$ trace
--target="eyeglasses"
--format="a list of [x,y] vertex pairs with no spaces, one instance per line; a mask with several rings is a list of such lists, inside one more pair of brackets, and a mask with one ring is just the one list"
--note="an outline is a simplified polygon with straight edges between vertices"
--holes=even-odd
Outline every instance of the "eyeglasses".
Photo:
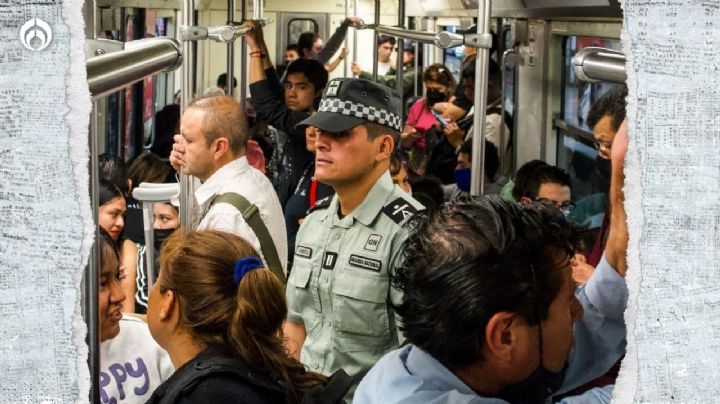
[[598,150],[601,151],[605,151],[610,152],[612,146],[612,142],[605,142],[597,140],[593,142],[594,147]]
[[553,206],[560,211],[566,216],[570,214],[574,210],[576,206],[575,204],[569,201],[562,203],[545,198],[536,198],[535,201]]

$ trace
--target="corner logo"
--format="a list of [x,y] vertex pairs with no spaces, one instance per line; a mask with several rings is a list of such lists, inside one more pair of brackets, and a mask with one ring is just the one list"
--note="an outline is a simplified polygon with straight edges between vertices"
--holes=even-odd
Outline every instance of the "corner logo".
[[52,42],[52,30],[49,24],[38,18],[34,18],[24,23],[20,30],[20,43],[26,48],[32,51],[40,51],[46,48]]

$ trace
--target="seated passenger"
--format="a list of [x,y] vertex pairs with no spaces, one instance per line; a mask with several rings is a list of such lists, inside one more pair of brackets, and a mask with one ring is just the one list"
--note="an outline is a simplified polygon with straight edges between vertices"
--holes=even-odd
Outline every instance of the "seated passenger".
[[[546,164],[536,165],[533,171],[526,173],[527,178],[522,185],[523,189],[514,190],[513,194],[518,195],[517,201],[521,203],[529,203],[533,201],[542,201],[550,203],[563,213],[567,218],[572,212],[575,206],[571,201],[571,183],[570,176],[563,170],[557,167]],[[593,266],[587,264],[586,256],[578,252],[572,260],[573,279],[580,284],[586,283],[595,269]]]
[[[459,195],[470,192],[471,186],[472,151],[473,145],[471,139],[464,142],[458,153],[454,174],[455,183],[443,186],[445,194],[445,199],[449,201],[457,198]],[[483,187],[483,195],[494,195],[499,193],[503,180],[497,174],[499,167],[499,160],[497,154],[497,148],[490,142],[485,140],[484,180]]]
[[[122,270],[122,276],[120,281],[123,291],[126,296],[135,296],[136,290],[136,277],[138,256],[138,249],[133,241],[124,237],[123,232],[125,225],[125,214],[127,209],[124,195],[116,186],[105,180],[101,179],[99,185],[99,196],[98,223],[109,234],[119,247],[120,251],[120,263]],[[122,313],[135,313],[135,303],[134,299],[129,298],[123,300],[122,307]]]
[[548,164],[541,160],[531,160],[520,167],[516,172],[514,180],[511,179],[503,188],[500,195],[504,199],[510,201],[518,201],[522,195],[526,193],[527,182],[529,179],[531,173],[539,166],[547,165]]
[[406,150],[410,151],[411,155],[409,163],[410,169],[423,176],[427,171],[426,167],[427,159],[431,149],[438,142],[438,138],[444,137],[442,131],[442,125],[432,110],[433,104],[446,101],[450,98],[456,87],[455,81],[449,69],[441,64],[435,64],[428,67],[423,74],[423,80],[426,90],[425,96],[417,100],[410,108],[407,115],[405,125],[401,134],[401,146]]
[[[426,217],[409,238],[406,248],[411,251],[395,280],[405,296],[399,310],[402,316],[405,335],[410,344],[387,355],[365,376],[355,395],[355,404],[378,403],[453,402],[541,402],[550,396],[568,391],[605,372],[624,353],[626,329],[623,316],[628,296],[624,278],[626,271],[627,228],[622,195],[622,164],[628,140],[621,130],[612,151],[613,175],[611,190],[612,217],[610,235],[603,259],[588,283],[577,290],[571,279],[569,261],[579,237],[578,228],[556,210],[539,204],[523,206],[492,198],[464,198]],[[611,386],[588,391],[581,397],[564,399],[568,402],[609,402]]]
[[132,191],[142,183],[163,183],[170,176],[171,170],[170,166],[153,153],[143,153],[134,159],[127,172],[130,193],[126,199],[127,203],[127,210],[125,216],[125,228],[123,233],[124,237],[134,242],[137,250],[137,262],[131,272],[135,273],[135,293],[133,297],[135,301],[135,313],[145,314],[147,306],[147,270],[145,236],[143,229],[143,216],[141,203],[132,196]]
[[321,375],[306,371],[303,365],[288,355],[283,345],[282,325],[287,313],[283,284],[271,271],[264,269],[257,253],[247,241],[233,234],[216,231],[176,232],[163,245],[160,261],[161,265],[160,277],[151,290],[148,319],[153,338],[167,350],[177,371],[173,377],[158,388],[147,403],[299,403],[307,392],[325,385],[327,379]]
[[267,47],[263,38],[262,28],[256,21],[249,21],[244,24],[253,28],[253,32],[244,36],[250,51],[249,81],[253,104],[259,120],[265,121],[287,135],[278,137],[278,148],[283,150],[279,169],[277,189],[278,197],[282,207],[284,207],[299,181],[303,170],[314,155],[307,150],[305,140],[305,130],[294,127],[300,122],[310,116],[317,106],[328,80],[328,74],[322,64],[315,60],[299,59],[288,66],[284,80],[284,91],[277,86],[277,78],[268,55]]
[[410,184],[409,178],[408,171],[405,167],[406,162],[402,160],[398,152],[397,151],[391,155],[389,170],[393,183],[399,186],[402,190],[411,195],[412,195],[412,188]]
[[101,403],[144,403],[161,383],[170,377],[174,370],[168,354],[154,342],[146,325],[142,320],[121,314],[122,303],[126,297],[120,285],[120,271],[117,247],[107,232],[101,227],[99,245],[101,266],[100,271],[99,308],[98,312],[100,327],[100,371],[99,378]]

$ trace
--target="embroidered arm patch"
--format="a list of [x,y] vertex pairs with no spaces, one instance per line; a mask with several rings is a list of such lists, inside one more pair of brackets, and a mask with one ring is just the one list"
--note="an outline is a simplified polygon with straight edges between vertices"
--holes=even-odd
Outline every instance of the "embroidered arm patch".
[[408,218],[417,212],[417,209],[411,204],[402,198],[397,198],[382,209],[382,212],[391,218],[395,223],[399,224],[403,222]]

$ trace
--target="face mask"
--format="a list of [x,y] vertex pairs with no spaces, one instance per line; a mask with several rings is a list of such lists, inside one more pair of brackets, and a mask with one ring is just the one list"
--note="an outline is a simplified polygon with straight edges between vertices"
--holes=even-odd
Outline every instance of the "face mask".
[[542,403],[562,386],[568,366],[567,362],[559,373],[549,372],[541,363],[538,367],[529,377],[518,383],[504,388],[496,394],[497,397],[514,404],[519,404]]
[[604,178],[608,178],[609,179],[611,175],[611,161],[608,159],[604,159],[598,156],[599,157],[596,157],[595,163],[596,169],[600,175]]
[[154,240],[154,246],[157,252],[158,251],[159,251],[162,244],[175,230],[176,229],[155,229],[153,230]]
[[471,168],[466,168],[464,169],[456,169],[454,172],[454,177],[457,185],[459,189],[466,192],[470,192],[471,174]]
[[426,92],[426,103],[428,107],[430,107],[437,103],[444,102],[446,99],[446,94],[438,90],[434,89],[428,89]]

